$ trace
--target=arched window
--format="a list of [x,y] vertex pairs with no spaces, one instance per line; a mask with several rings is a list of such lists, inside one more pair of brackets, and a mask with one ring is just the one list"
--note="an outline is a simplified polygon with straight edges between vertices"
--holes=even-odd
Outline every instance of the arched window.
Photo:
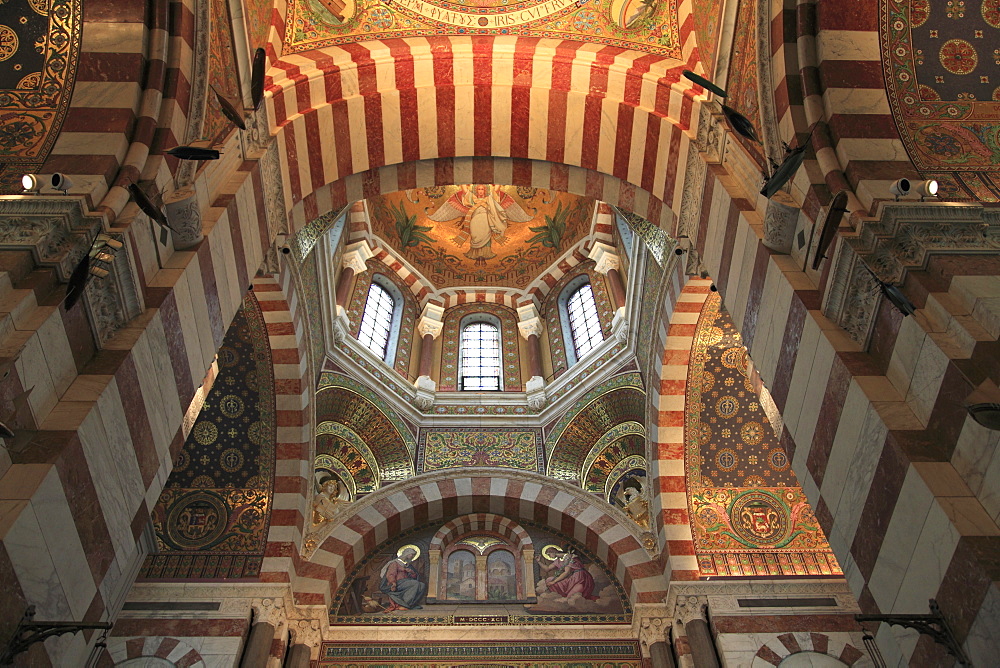
[[467,391],[497,391],[502,389],[501,380],[500,328],[498,323],[494,323],[482,315],[477,315],[475,320],[469,322],[461,328],[459,374],[460,389]]
[[390,341],[393,337],[395,315],[397,311],[397,301],[386,288],[373,280],[370,285],[367,299],[357,339],[380,358],[386,361],[390,347]]
[[589,282],[585,282],[570,293],[566,303],[566,315],[568,322],[576,360],[578,360],[604,340],[592,287]]

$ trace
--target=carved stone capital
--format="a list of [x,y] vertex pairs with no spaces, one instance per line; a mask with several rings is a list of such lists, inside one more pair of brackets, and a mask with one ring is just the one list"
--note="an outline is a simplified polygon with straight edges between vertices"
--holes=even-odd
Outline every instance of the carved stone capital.
[[589,258],[595,261],[595,270],[602,274],[606,274],[611,270],[619,270],[621,265],[620,259],[615,249],[608,245],[597,241],[589,253]]
[[647,647],[656,643],[666,641],[670,632],[671,620],[669,617],[643,617],[639,623],[639,638],[640,642]]
[[537,317],[526,320],[518,321],[518,329],[522,337],[526,340],[532,335],[540,337],[544,329],[541,319]]
[[363,240],[346,246],[342,258],[342,266],[345,268],[351,268],[357,274],[364,273],[367,269],[366,261],[374,256],[367,242]]
[[679,596],[677,600],[675,611],[675,617],[684,624],[686,624],[697,619],[707,621],[707,597],[691,595],[693,596]]
[[531,410],[540,411],[548,404],[548,398],[545,391],[545,384],[544,379],[540,376],[533,376],[527,382],[525,386],[527,397],[526,397],[528,406]]
[[255,600],[251,603],[254,613],[254,622],[260,622],[267,623],[277,628],[286,621],[286,613],[283,599],[279,598],[264,598]]
[[422,315],[417,325],[417,330],[421,337],[429,335],[436,339],[440,335],[443,330],[443,321],[434,319]]
[[320,620],[314,619],[301,619],[289,621],[289,629],[292,634],[292,644],[304,644],[314,649],[318,649],[323,639],[322,634],[322,628]]

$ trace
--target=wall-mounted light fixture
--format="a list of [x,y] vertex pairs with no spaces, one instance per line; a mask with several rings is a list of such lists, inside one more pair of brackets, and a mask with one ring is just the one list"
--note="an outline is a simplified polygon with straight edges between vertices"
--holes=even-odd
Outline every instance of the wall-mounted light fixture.
[[916,186],[915,191],[920,197],[922,202],[925,197],[937,197],[939,190],[939,182],[932,179],[919,182]]
[[909,194],[911,189],[911,181],[906,178],[902,178],[892,183],[892,184],[889,188],[890,193],[894,195],[896,200]]
[[37,193],[41,187],[39,176],[35,174],[25,174],[22,176],[21,183],[23,188],[26,193]]

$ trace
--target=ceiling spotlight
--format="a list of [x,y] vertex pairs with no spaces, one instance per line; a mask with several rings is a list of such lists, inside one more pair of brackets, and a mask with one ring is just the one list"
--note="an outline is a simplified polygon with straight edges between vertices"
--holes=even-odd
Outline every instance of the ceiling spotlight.
[[979,424],[989,429],[996,431],[1000,431],[1000,404],[994,403],[977,403],[966,406],[966,408],[972,418]]
[[51,176],[51,185],[53,189],[62,191],[65,196],[70,188],[72,188],[73,184],[72,179],[61,173],[53,173]]
[[911,189],[911,181],[905,178],[901,178],[892,184],[889,189],[890,193],[895,196],[896,202],[901,197],[908,195]]
[[921,197],[921,202],[926,197],[937,197],[939,190],[939,182],[932,179],[930,180],[926,180],[918,183],[915,189],[917,194]]
[[32,193],[37,193],[41,186],[38,176],[34,174],[26,174],[22,176],[21,183],[25,192]]

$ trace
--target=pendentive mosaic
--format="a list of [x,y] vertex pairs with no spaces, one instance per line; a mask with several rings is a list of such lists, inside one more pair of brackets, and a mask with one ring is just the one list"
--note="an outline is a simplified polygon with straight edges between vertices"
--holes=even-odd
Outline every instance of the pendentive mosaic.
[[443,331],[440,338],[442,349],[439,391],[458,391],[458,378],[460,333],[459,329],[462,319],[466,316],[481,313],[492,315],[500,321],[501,359],[504,392],[523,392],[520,369],[519,344],[519,331],[517,327],[517,316],[515,311],[502,305],[476,302],[450,308],[445,313]]
[[0,14],[0,194],[21,194],[20,179],[23,174],[38,172],[54,145],[70,105],[79,58],[83,20],[81,0],[7,0],[0,4],[3,10]]
[[140,575],[149,579],[251,578],[260,573],[271,509],[275,457],[276,425],[271,357],[266,326],[258,303],[252,291],[247,293],[218,351],[219,374],[182,449],[153,512],[153,524],[160,552],[147,558]]
[[643,424],[646,398],[644,390],[633,386],[625,385],[605,392],[591,399],[585,398],[574,407],[575,416],[563,426],[554,440],[546,441],[553,444],[549,454],[548,475],[562,479],[580,481],[584,462],[596,444],[606,437],[609,431],[625,423]]
[[942,197],[972,198],[985,202],[1000,202],[1000,124],[1000,48],[1000,2],[996,0],[959,1],[947,0],[880,0],[880,40],[887,91],[894,118],[910,158],[925,177],[939,179]]
[[700,572],[710,576],[842,575],[840,568],[817,520],[791,470],[790,463],[773,430],[748,375],[748,353],[728,313],[721,309],[721,299],[716,292],[709,297],[698,320],[688,373],[685,426],[685,461],[689,510]]
[[399,277],[397,273],[378,259],[369,259],[367,262],[368,270],[357,276],[354,290],[349,306],[348,315],[354,337],[358,336],[370,285],[375,276],[379,275],[392,282],[403,297],[402,311],[398,331],[398,341],[392,366],[404,379],[408,376],[414,329],[417,317],[417,305],[410,289]]
[[412,433],[396,412],[371,389],[340,373],[328,371],[322,371],[316,395],[316,418],[318,425],[326,422],[341,424],[355,434],[363,435],[364,441],[377,458],[378,476],[384,481],[404,479],[413,475],[413,465],[412,458],[415,453],[415,440]]
[[520,35],[541,38],[566,39],[641,51],[674,58],[681,57],[676,0],[407,0],[376,1],[372,0],[292,0],[288,5],[284,50],[285,54],[369,40],[422,36],[453,35]]

